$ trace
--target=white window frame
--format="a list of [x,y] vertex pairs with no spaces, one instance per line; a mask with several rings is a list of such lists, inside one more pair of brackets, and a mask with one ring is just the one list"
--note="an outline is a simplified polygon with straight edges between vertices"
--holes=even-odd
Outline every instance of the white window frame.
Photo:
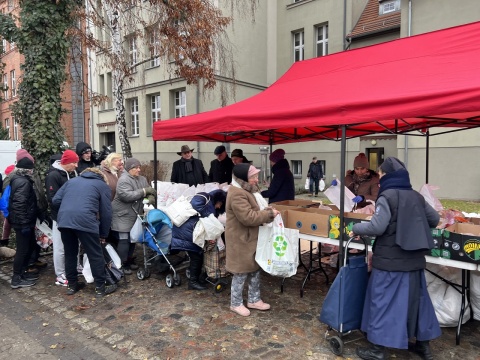
[[380,3],[379,12],[380,15],[384,15],[392,13],[400,10],[401,7],[400,0],[392,0],[388,1],[384,1]]
[[8,81],[8,74],[5,73],[3,77],[4,96],[4,100],[8,100],[8,88],[9,90]]
[[154,94],[150,96],[151,112],[151,120],[152,124],[157,121],[161,121],[161,97],[159,92],[158,94]]
[[150,65],[151,68],[160,66],[160,59],[158,55],[159,40],[158,31],[154,29],[150,31],[150,54],[151,58]]
[[139,105],[138,98],[134,98],[130,100],[130,117],[131,121],[130,122],[131,132],[131,136],[139,136]]
[[19,134],[18,125],[18,121],[14,118],[12,116],[12,118],[14,125],[14,139],[12,139],[16,141],[19,140]]
[[16,97],[17,93],[16,85],[15,70],[11,70],[10,73],[11,80],[10,78],[11,86],[11,96],[12,98]]
[[300,31],[294,32],[292,37],[293,39],[293,56],[294,62],[300,61],[304,60],[304,30]]
[[175,118],[179,118],[182,117],[187,116],[186,101],[186,90],[178,90],[174,92],[175,99],[174,97],[175,105]]
[[[318,57],[328,55],[328,24],[324,24],[316,27],[316,56]],[[321,48],[321,52],[320,54],[319,48]]]
[[3,53],[6,53],[7,51],[7,41],[4,37],[2,40]]
[[291,163],[291,170],[294,177],[297,178],[302,177],[302,160],[292,160]]
[[10,119],[8,118],[6,118],[4,122],[4,126],[7,133],[8,133],[8,137],[10,138]]
[[137,64],[138,60],[137,41],[135,36],[131,36],[129,39],[129,51],[130,65],[133,67]]

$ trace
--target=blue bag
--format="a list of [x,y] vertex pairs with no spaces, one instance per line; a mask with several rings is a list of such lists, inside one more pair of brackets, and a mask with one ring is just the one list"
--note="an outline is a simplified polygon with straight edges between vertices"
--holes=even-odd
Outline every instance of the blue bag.
[[11,191],[11,187],[9,184],[5,189],[0,199],[0,210],[3,214],[5,218],[7,218],[9,214],[8,208],[9,206],[9,200]]

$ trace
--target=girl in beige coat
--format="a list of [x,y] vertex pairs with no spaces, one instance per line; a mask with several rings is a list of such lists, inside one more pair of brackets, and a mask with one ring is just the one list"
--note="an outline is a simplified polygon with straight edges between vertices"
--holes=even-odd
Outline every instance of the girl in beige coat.
[[[231,288],[231,310],[242,316],[250,315],[249,308],[261,310],[269,310],[271,306],[260,299],[260,268],[255,259],[259,228],[261,224],[272,222],[274,218],[280,212],[266,206],[268,202],[260,196],[258,185],[258,174],[260,170],[249,164],[242,163],[234,166],[232,185],[227,193],[226,208],[227,219],[226,224],[226,269],[233,274]],[[249,281],[247,307],[243,304],[243,288],[248,277]]]

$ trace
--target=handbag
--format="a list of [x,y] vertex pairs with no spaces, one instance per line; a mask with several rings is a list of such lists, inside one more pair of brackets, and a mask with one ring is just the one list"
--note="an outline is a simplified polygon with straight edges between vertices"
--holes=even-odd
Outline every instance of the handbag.
[[143,234],[143,224],[141,219],[138,215],[133,226],[130,231],[130,241],[131,243],[135,243],[139,241],[141,238]]
[[293,229],[285,228],[282,220],[281,215],[277,215],[273,222],[273,226],[260,226],[259,231],[255,259],[256,261],[264,271],[274,276],[289,277],[296,274],[299,261],[298,255],[299,229]]
[[193,208],[190,202],[190,197],[181,196],[171,204],[165,209],[165,212],[175,226],[179,227],[185,223],[191,216],[197,215],[197,211]]
[[305,190],[309,190],[310,186],[310,178],[308,177],[306,178],[305,187],[304,186]]
[[36,241],[39,246],[43,249],[45,249],[52,245],[53,241],[53,232],[51,228],[49,226],[47,222],[42,222],[41,223],[39,219],[36,220],[35,233]]

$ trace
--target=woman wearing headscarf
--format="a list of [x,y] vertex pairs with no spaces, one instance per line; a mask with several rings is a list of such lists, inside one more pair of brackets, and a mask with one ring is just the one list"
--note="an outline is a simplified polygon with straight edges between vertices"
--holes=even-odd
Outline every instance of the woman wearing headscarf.
[[[266,201],[260,194],[258,184],[258,174],[260,170],[249,164],[241,163],[234,166],[232,183],[227,194],[226,213],[227,214],[225,240],[226,244],[226,269],[233,274],[231,286],[231,297],[230,310],[242,316],[249,316],[251,312],[248,308],[266,311],[270,309],[270,305],[262,301],[260,294],[260,268],[255,259],[256,250],[260,225],[272,222],[275,216],[279,214],[278,210],[269,207]],[[243,290],[246,280],[249,279],[247,307],[243,304]]]
[[130,243],[130,231],[135,223],[138,214],[143,215],[144,210],[143,199],[148,197],[151,204],[155,201],[156,190],[148,185],[146,178],[140,175],[141,169],[141,165],[140,161],[134,158],[128,158],[125,163],[125,171],[118,181],[116,190],[116,194],[112,204],[112,220],[111,229],[114,235],[118,240],[117,252],[123,264],[124,273],[128,275],[132,273],[130,265],[135,248],[135,243]]
[[[403,163],[395,157],[388,157],[379,168],[380,186],[375,212],[370,222],[355,224],[350,235],[366,235],[377,236],[373,247],[372,272],[369,280],[363,313],[361,330],[365,332],[371,345],[369,348],[357,348],[357,354],[361,359],[385,359],[385,347],[404,349],[411,348],[424,359],[434,360],[428,341],[442,335],[430,297],[427,290],[424,272],[426,265],[425,256],[434,245],[430,229],[438,225],[439,215],[425,200],[420,194],[412,189],[408,172]],[[416,337],[416,343],[409,345],[408,339]]]

